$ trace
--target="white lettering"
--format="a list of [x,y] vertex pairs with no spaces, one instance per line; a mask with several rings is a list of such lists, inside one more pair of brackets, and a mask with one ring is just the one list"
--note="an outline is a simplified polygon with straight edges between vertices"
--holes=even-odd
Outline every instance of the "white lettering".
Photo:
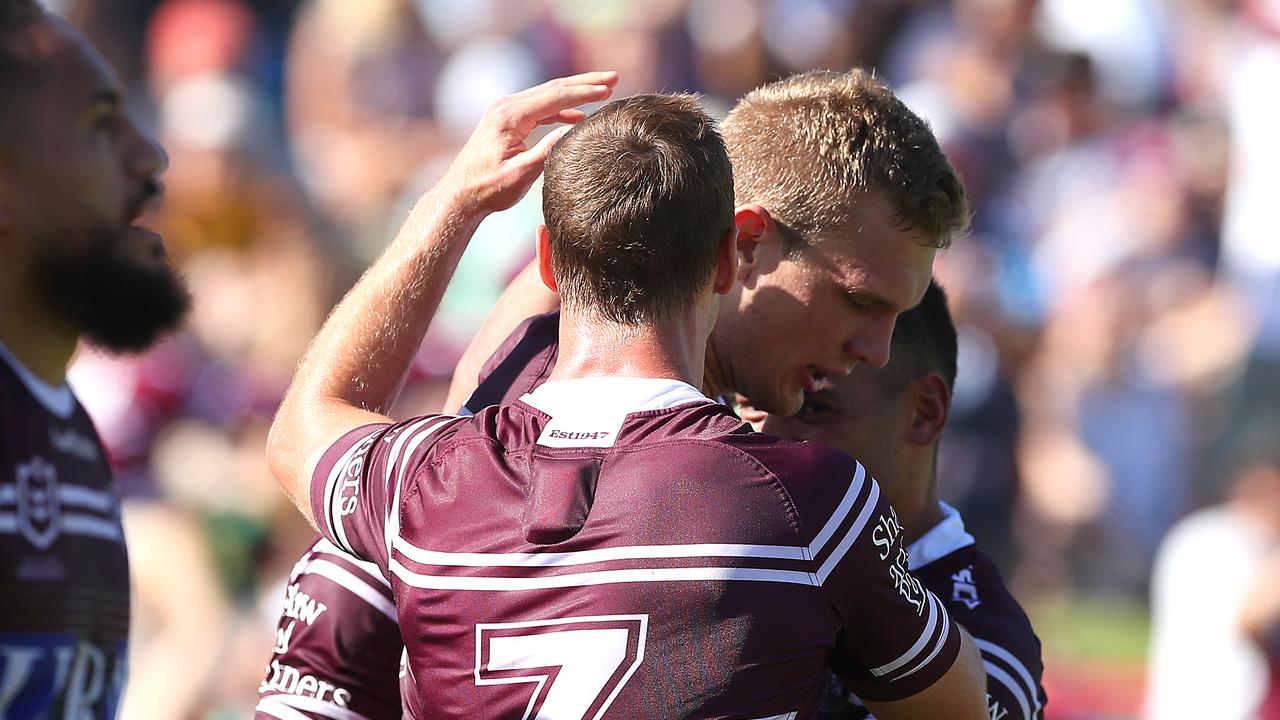
[[884,560],[888,558],[892,550],[892,546],[902,533],[902,527],[898,521],[895,510],[890,506],[890,517],[880,515],[872,534],[873,543],[882,549],[879,559]]
[[[283,613],[284,617],[301,620],[309,626],[327,609],[326,605],[317,601],[307,594],[300,591],[298,583],[287,586],[285,604]],[[292,629],[288,632],[291,636]]]
[[294,627],[296,623],[291,621],[286,628],[276,628],[275,632],[276,636],[275,646],[273,648],[273,653],[278,654],[282,654],[288,651]]
[[262,694],[274,692],[313,698],[322,701],[329,701],[328,696],[332,696],[332,702],[340,707],[347,707],[352,695],[349,691],[323,679],[300,671],[295,667],[272,660],[269,666],[270,676],[259,685],[258,692]]
[[67,689],[63,720],[92,720],[96,714],[94,710],[103,693],[105,687],[106,659],[102,651],[91,644],[80,643],[73,672]]

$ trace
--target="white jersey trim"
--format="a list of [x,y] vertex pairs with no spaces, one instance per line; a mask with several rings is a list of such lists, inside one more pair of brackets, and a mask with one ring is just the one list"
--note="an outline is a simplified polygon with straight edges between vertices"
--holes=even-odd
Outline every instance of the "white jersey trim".
[[861,491],[866,475],[865,470],[861,464],[856,462],[855,474],[842,500],[826,523],[811,543],[809,549],[812,556],[816,556],[825,546],[848,514]]
[[729,557],[737,557],[802,561],[807,560],[805,547],[739,544],[681,544],[642,546],[619,546],[580,551],[533,553],[487,553],[434,551],[420,548],[401,538],[394,543],[394,548],[414,562],[432,565],[470,567],[554,567],[573,566],[624,560]]
[[[399,537],[400,523],[400,508],[403,473],[407,466],[408,459],[427,437],[443,428],[452,421],[460,418],[453,416],[432,415],[428,416],[408,427],[397,439],[387,460],[387,483],[394,483],[394,488],[390,495],[390,502],[387,507],[387,515],[384,521],[383,538],[388,558],[390,560],[394,539]],[[433,421],[437,422],[423,429],[423,426]],[[401,462],[401,451],[404,457]]]
[[549,447],[612,447],[627,416],[632,413],[670,408],[692,403],[707,404],[715,402],[687,383],[669,378],[604,377],[585,377],[547,382],[521,397],[521,401],[551,417],[538,438],[537,444]]
[[983,661],[988,679],[996,681],[1005,686],[1014,698],[1022,712],[1021,717],[1027,720],[1034,720],[1026,696],[1026,691],[1004,670],[990,662]]
[[[858,538],[869,521],[874,510],[880,494],[879,486],[874,480],[870,480],[871,484],[870,492],[855,521],[841,541],[823,563],[817,573],[819,580],[824,583]],[[837,511],[837,515],[845,516],[850,511],[846,509],[843,513]],[[861,485],[861,481],[855,484]]]
[[[59,483],[57,487],[59,505],[65,507],[78,507],[106,514],[113,514],[116,507],[116,497],[111,493],[79,485],[73,485]],[[17,503],[17,491],[14,483],[0,485],[0,505]]]
[[[91,537],[109,541],[118,542],[123,540],[122,530],[118,522],[82,513],[62,513],[58,534]],[[13,513],[0,513],[0,534],[15,534],[19,531],[19,527],[17,515]]]
[[355,554],[346,538],[345,529],[334,512],[336,508],[338,481],[345,473],[350,463],[358,452],[367,452],[370,443],[374,437],[386,430],[387,425],[379,425],[363,436],[344,452],[330,470],[326,483],[323,498],[324,521],[334,538],[335,544],[349,554]]
[[1031,700],[1034,705],[1034,713],[1038,714],[1042,709],[1039,699],[1038,685],[1034,680],[1031,674],[1025,666],[1018,658],[1005,648],[990,641],[974,637],[975,643],[982,653],[989,655],[1002,661],[1012,668],[1024,684],[1025,690],[1030,693]]
[[314,559],[304,569],[302,574],[309,574],[324,577],[332,581],[361,598],[368,604],[381,612],[393,622],[397,622],[397,615],[394,603],[374,587],[346,569],[330,561],[321,559]]
[[422,589],[447,590],[518,591],[642,582],[709,581],[736,581],[777,582],[810,586],[816,586],[818,582],[812,573],[771,569],[719,567],[609,570],[527,578],[444,576],[413,572],[394,559],[390,563],[390,570],[405,584]]
[[346,708],[310,697],[287,694],[275,694],[266,696],[260,699],[255,710],[274,715],[282,720],[310,720],[302,711],[337,720],[368,720],[365,716]]
[[382,574],[375,563],[360,559],[344,551],[323,537],[314,544],[309,552],[318,555],[329,555],[340,558],[353,565],[368,577],[385,587],[390,588],[389,582]]
[[907,547],[908,555],[908,569],[914,572],[920,568],[945,557],[962,548],[975,544],[975,538],[966,531],[963,520],[958,510],[944,502],[938,502],[944,516],[942,520],[927,532]]
[[[939,617],[938,606],[939,602],[932,592],[926,591],[929,602],[929,613],[925,627],[914,645],[896,659],[884,665],[870,670],[873,676],[881,677],[897,670],[906,665],[920,655],[930,640],[934,636]],[[946,630],[944,626],[943,631],[944,639]],[[944,613],[943,620],[947,619]]]
[[4,345],[0,342],[0,358],[13,369],[29,392],[51,413],[64,420],[70,417],[75,407],[75,397],[69,385],[65,382],[57,386],[51,385],[35,375],[8,350]]

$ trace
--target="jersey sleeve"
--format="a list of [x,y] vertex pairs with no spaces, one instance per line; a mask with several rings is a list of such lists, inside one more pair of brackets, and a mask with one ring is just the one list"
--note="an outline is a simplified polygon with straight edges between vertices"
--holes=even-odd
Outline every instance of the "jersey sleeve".
[[385,572],[390,554],[391,541],[399,531],[399,498],[441,431],[459,418],[453,416],[429,415],[394,424],[372,424],[353,429],[332,445],[323,455],[314,470],[311,485],[312,511],[321,534],[343,551],[359,559],[374,563]]
[[952,666],[960,650],[960,632],[941,601],[908,571],[908,554],[903,544],[903,530],[892,507],[881,495],[878,483],[856,464],[854,477],[839,505],[814,542],[818,580],[841,626],[841,638],[831,664],[852,692],[864,700],[889,702],[915,695],[939,680]]
[[255,720],[299,719],[320,720],[336,717],[359,717],[368,720],[400,720],[401,708],[397,673],[402,647],[393,596],[388,582],[373,564],[356,560],[321,538],[304,555],[290,574],[275,634],[276,642],[259,689],[259,702],[255,709]]

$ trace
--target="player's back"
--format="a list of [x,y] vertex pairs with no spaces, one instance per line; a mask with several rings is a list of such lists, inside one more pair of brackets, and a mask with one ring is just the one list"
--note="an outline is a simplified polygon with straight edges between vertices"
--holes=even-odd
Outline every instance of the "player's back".
[[[616,378],[549,383],[514,405],[492,407],[467,420],[418,420],[333,448],[324,503],[337,539],[389,566],[410,663],[424,704],[418,717],[651,717],[809,717],[819,701],[837,634],[856,625],[865,667],[876,668],[881,698],[897,699],[930,684],[950,665],[959,646],[943,611],[921,589],[876,582],[890,571],[870,539],[878,510],[878,490],[852,459],[816,444],[787,443],[753,433],[728,411],[681,382]],[[394,477],[384,501],[342,491],[342,477]],[[392,508],[383,528],[355,506]],[[881,586],[893,597],[875,596]]]

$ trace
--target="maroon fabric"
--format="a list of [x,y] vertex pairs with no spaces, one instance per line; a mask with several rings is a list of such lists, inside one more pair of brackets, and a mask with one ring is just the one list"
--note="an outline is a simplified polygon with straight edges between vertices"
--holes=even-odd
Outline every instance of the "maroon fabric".
[[560,314],[558,310],[546,314],[532,317],[522,323],[483,365],[478,378],[478,386],[464,406],[467,413],[474,414],[488,406],[512,403],[523,395],[532,391],[545,380],[553,368],[558,355],[558,326]]
[[386,579],[373,564],[356,561],[323,539],[314,543],[293,568],[286,589],[284,606],[276,630],[276,643],[259,690],[259,703],[254,718],[332,718],[334,708],[346,709],[368,720],[398,720],[401,716],[398,671],[402,647],[394,614],[394,599]]
[[[821,445],[788,443],[756,433],[714,402],[627,415],[613,447],[553,448],[536,444],[550,417],[518,401],[462,420],[429,416],[389,426],[370,426],[350,432],[323,456],[313,480],[312,506],[323,533],[337,545],[389,571],[422,718],[472,717],[480,706],[488,717],[520,717],[544,708],[640,718],[814,716],[825,685],[829,655],[858,670],[846,678],[861,697],[894,701],[931,685],[951,666],[958,652],[958,633],[939,601],[901,568],[906,556],[878,488],[850,457]],[[531,526],[546,534],[557,514],[542,508],[531,517],[530,498],[553,501],[589,506],[578,531],[575,512],[564,512],[558,543],[531,543]],[[540,490],[538,484],[566,476],[590,478],[573,497]]]
[[[1005,720],[1033,720],[1042,717],[1047,698],[1041,683],[1043,674],[1040,643],[1024,611],[1008,590],[996,566],[971,543],[918,569],[914,572],[934,594],[944,600],[953,620],[967,629],[979,647],[988,675],[988,702],[990,717]],[[833,677],[820,713],[823,720],[854,720],[871,717],[864,707]]]
[[0,523],[0,689],[0,718],[67,717],[114,718],[126,673],[130,597],[129,574],[118,501],[106,455],[90,419],[77,401],[65,419],[54,413],[33,396],[16,371],[0,358]]

